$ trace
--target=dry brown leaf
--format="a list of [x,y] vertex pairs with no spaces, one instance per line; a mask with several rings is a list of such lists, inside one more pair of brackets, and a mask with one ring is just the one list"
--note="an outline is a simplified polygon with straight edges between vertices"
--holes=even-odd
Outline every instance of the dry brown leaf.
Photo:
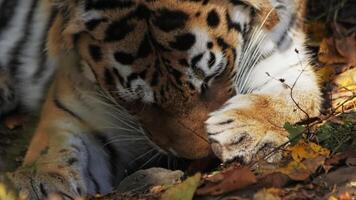
[[286,166],[276,170],[276,171],[284,174],[291,178],[292,180],[301,181],[308,179],[310,175],[314,173],[321,166],[323,166],[327,156],[329,156],[330,152],[329,150],[322,147],[314,143],[310,142],[300,141],[299,143],[289,149],[291,156],[293,160]]
[[299,162],[293,161],[289,163],[286,167],[282,168],[278,171],[285,174],[293,180],[298,181],[303,181],[309,178],[309,176],[313,174],[318,168],[324,164],[325,158],[320,156],[321,157],[313,158],[308,158],[303,161],[304,162]]
[[260,191],[253,196],[253,200],[281,200],[281,199],[278,194],[273,193],[267,190],[263,190],[261,191]]
[[275,173],[268,174],[259,178],[258,184],[265,188],[273,187],[278,188],[279,188],[283,187],[289,183],[291,179],[286,175],[282,173],[278,172],[273,172]]
[[339,110],[337,111],[344,110],[349,110],[353,108],[355,108],[356,110],[356,98],[351,99],[353,98],[351,97],[356,97],[356,68],[353,68],[348,70],[337,76],[337,77],[334,81],[334,83],[336,87],[337,88],[332,91],[332,107],[335,108],[339,108]]
[[351,66],[356,66],[356,33],[354,33],[347,37],[343,37],[337,38],[335,40],[335,47],[338,53],[346,59],[348,65]]
[[8,129],[12,130],[19,127],[22,127],[26,119],[23,115],[19,115],[15,114],[16,115],[11,115],[5,118],[4,120],[4,124]]
[[251,172],[251,170],[246,167],[237,166],[233,166],[233,167],[227,169],[217,174],[210,177],[206,178],[202,187],[197,190],[197,194],[200,195],[218,195],[229,192],[244,188],[255,183],[256,183],[257,180],[255,175]]
[[347,192],[345,193],[340,195],[338,199],[341,200],[352,200],[353,199],[351,195]]
[[347,159],[347,155],[343,153],[338,153],[332,156],[332,157],[327,159],[324,164],[323,167],[326,172],[329,172],[333,167],[341,164]]
[[319,51],[318,56],[318,60],[322,63],[330,65],[335,64],[343,64],[347,63],[347,59],[339,54],[336,49],[334,43],[334,39],[331,37],[327,38],[326,38],[321,42]]
[[347,150],[348,151],[338,153],[329,158],[325,161],[324,168],[327,172],[332,168],[335,166],[342,165],[347,164],[345,165],[352,166],[356,166],[356,150],[351,149]]

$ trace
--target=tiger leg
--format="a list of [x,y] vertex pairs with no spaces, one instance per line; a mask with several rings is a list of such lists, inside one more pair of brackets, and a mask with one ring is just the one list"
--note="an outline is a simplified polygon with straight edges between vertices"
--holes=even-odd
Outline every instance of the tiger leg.
[[[43,199],[53,192],[61,195],[66,199],[72,199],[88,193],[106,193],[112,189],[109,165],[104,151],[98,145],[93,142],[90,130],[74,113],[70,113],[60,99],[53,99],[53,96],[47,99],[40,123],[26,155],[23,166],[10,175],[11,178],[19,190],[29,195],[29,199]],[[95,167],[91,166],[94,162]]]
[[[264,61],[261,61],[252,74],[255,79],[250,84],[251,92],[244,94],[239,94],[230,99],[222,108],[210,114],[210,118],[206,122],[206,127],[212,146],[214,152],[224,162],[239,158],[245,162],[249,162],[255,157],[262,158],[281,145],[287,143],[289,139],[288,133],[284,128],[284,124],[288,122],[293,124],[301,120],[318,116],[321,103],[321,96],[316,77],[310,64],[302,57],[307,57],[307,55],[297,55],[294,51],[293,45],[290,50],[283,55],[275,55]],[[281,159],[281,152],[273,154],[269,159],[270,162],[275,162]],[[291,64],[280,62],[288,56]]]
[[[90,82],[79,73],[77,62],[73,61],[74,67],[64,62],[64,66],[68,65],[57,72],[55,80],[50,88],[42,108],[41,116],[33,138],[27,152],[22,166],[9,176],[19,190],[28,195],[29,199],[43,199],[53,192],[62,195],[64,199],[73,199],[82,195],[100,193],[104,194],[112,190],[112,181],[110,165],[107,153],[103,148],[103,144],[99,144],[95,138],[100,136],[101,133],[96,133],[97,129],[100,124],[100,120],[105,121],[109,121],[108,117],[98,115],[94,109],[101,110],[100,105],[93,105],[90,97],[95,91],[95,85]],[[89,117],[98,123],[88,123],[87,118]],[[84,98],[82,93],[89,94]]]

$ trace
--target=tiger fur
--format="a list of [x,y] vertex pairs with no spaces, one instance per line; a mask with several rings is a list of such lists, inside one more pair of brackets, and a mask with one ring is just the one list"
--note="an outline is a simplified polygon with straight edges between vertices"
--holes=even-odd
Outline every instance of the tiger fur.
[[[262,156],[289,139],[283,127],[284,122],[294,123],[306,118],[318,115],[321,101],[317,79],[309,62],[309,56],[304,46],[305,38],[302,27],[305,0],[71,0],[0,0],[0,21],[5,23],[0,26],[0,63],[3,76],[1,84],[3,102],[1,106],[2,114],[18,106],[26,110],[35,111],[42,105],[40,120],[22,166],[9,176],[21,192],[28,193],[29,199],[42,199],[52,192],[60,193],[65,199],[73,199],[80,195],[111,192],[125,175],[132,162],[142,157],[148,157],[148,162],[162,153],[190,159],[198,159],[213,153],[224,162],[237,158],[247,163],[256,157]],[[269,161],[276,162],[281,158],[277,152]]]

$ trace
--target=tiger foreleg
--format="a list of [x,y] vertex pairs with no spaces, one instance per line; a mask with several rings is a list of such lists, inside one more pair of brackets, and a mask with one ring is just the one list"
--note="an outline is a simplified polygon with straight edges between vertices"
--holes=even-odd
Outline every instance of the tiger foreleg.
[[[28,195],[29,199],[42,199],[53,193],[59,194],[65,199],[74,199],[82,195],[100,193],[106,193],[112,190],[112,179],[109,164],[106,153],[103,149],[102,144],[98,144],[94,138],[96,133],[95,129],[98,124],[88,124],[83,117],[88,116],[96,116],[90,108],[99,106],[90,104],[90,96],[86,98],[87,102],[86,107],[81,106],[83,102],[75,91],[81,91],[91,94],[95,91],[86,91],[85,85],[87,84],[82,77],[71,71],[66,71],[62,73],[58,73],[58,77],[50,90],[44,103],[41,117],[33,138],[26,154],[23,165],[13,173],[10,173],[9,176],[19,190]],[[108,120],[104,117],[100,117],[104,121]],[[69,75],[74,74],[75,78]]]
[[[277,147],[288,142],[288,134],[283,125],[288,122],[292,124],[309,117],[314,117],[318,115],[321,101],[320,94],[315,75],[310,66],[304,67],[298,66],[293,69],[288,69],[275,76],[267,73],[269,69],[261,69],[260,74],[255,74],[256,77],[260,77],[262,83],[266,81],[264,85],[247,94],[239,94],[232,98],[220,109],[210,114],[210,118],[206,122],[206,126],[214,153],[224,162],[239,158],[245,162],[249,162],[255,157],[261,158],[272,152]],[[268,160],[274,162],[280,160],[281,154],[277,152]],[[266,79],[262,79],[263,75]]]
[[25,164],[14,172],[8,174],[10,178],[15,184],[17,189],[29,199],[42,199],[46,198],[50,195],[55,193],[69,199],[73,199],[87,193],[87,186],[83,179],[85,172],[82,170],[86,168],[86,158],[87,160],[86,152],[82,151],[85,149],[81,139],[74,136],[64,137],[55,138],[62,141],[67,145],[52,147],[46,146],[41,152],[39,156],[38,155],[32,163]]

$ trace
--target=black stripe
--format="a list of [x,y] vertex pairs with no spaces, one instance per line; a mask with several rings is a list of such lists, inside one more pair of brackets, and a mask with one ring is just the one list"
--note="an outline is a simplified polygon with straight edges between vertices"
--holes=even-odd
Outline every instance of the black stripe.
[[[95,189],[94,189],[97,194],[98,192],[98,195],[101,191],[100,185],[99,184],[96,180],[89,168],[87,168],[87,171],[89,179],[93,182]],[[89,156],[90,158],[90,153]]]
[[226,18],[228,30],[234,29],[239,32],[241,33],[242,32],[242,28],[240,24],[235,22],[231,19],[231,17],[228,12],[227,12],[225,16]]
[[54,21],[58,13],[58,10],[54,8],[51,9],[51,14],[48,22],[47,23],[46,27],[43,32],[41,38],[41,45],[39,49],[39,56],[38,67],[33,77],[34,81],[38,81],[39,78],[40,80],[46,70],[46,64],[47,59],[46,46],[47,42],[48,32]]
[[58,98],[54,97],[53,101],[56,107],[69,114],[73,117],[79,120],[79,121],[83,121],[83,120],[79,115],[72,111],[63,104]]
[[47,198],[48,197],[48,193],[45,188],[43,184],[41,182],[39,186],[41,192],[43,195],[43,196]]
[[291,39],[289,35],[287,34],[290,30],[296,23],[297,21],[297,17],[295,12],[291,17],[291,18],[288,25],[286,29],[283,33],[281,38],[277,41],[277,47],[280,48],[281,48],[282,45],[285,44],[285,43],[289,38],[290,40],[289,42],[291,43]]
[[99,10],[115,9],[119,8],[120,9],[129,8],[135,5],[135,2],[131,1],[121,1],[103,0],[98,0],[100,1],[94,0],[89,0],[86,2],[85,9],[88,10],[92,9]]
[[22,37],[17,42],[14,47],[10,52],[11,52],[11,57],[9,62],[8,65],[10,69],[10,75],[15,76],[16,73],[20,64],[19,59],[21,52],[27,41],[30,37],[32,33],[33,17],[34,19],[35,10],[39,1],[40,0],[32,0],[31,6],[26,18],[25,26],[23,30],[24,31]]
[[202,53],[199,54],[195,56],[191,59],[191,67],[194,69],[198,68],[197,67],[197,63],[203,58],[204,54]]
[[100,25],[101,23],[106,22],[109,20],[105,18],[102,19],[93,19],[85,23],[86,28],[90,31],[93,31],[96,27]]
[[10,23],[12,18],[14,17],[16,13],[15,10],[18,4],[18,0],[5,0],[1,3],[0,8],[0,36],[1,36],[2,31],[6,29],[6,28],[9,24]]

